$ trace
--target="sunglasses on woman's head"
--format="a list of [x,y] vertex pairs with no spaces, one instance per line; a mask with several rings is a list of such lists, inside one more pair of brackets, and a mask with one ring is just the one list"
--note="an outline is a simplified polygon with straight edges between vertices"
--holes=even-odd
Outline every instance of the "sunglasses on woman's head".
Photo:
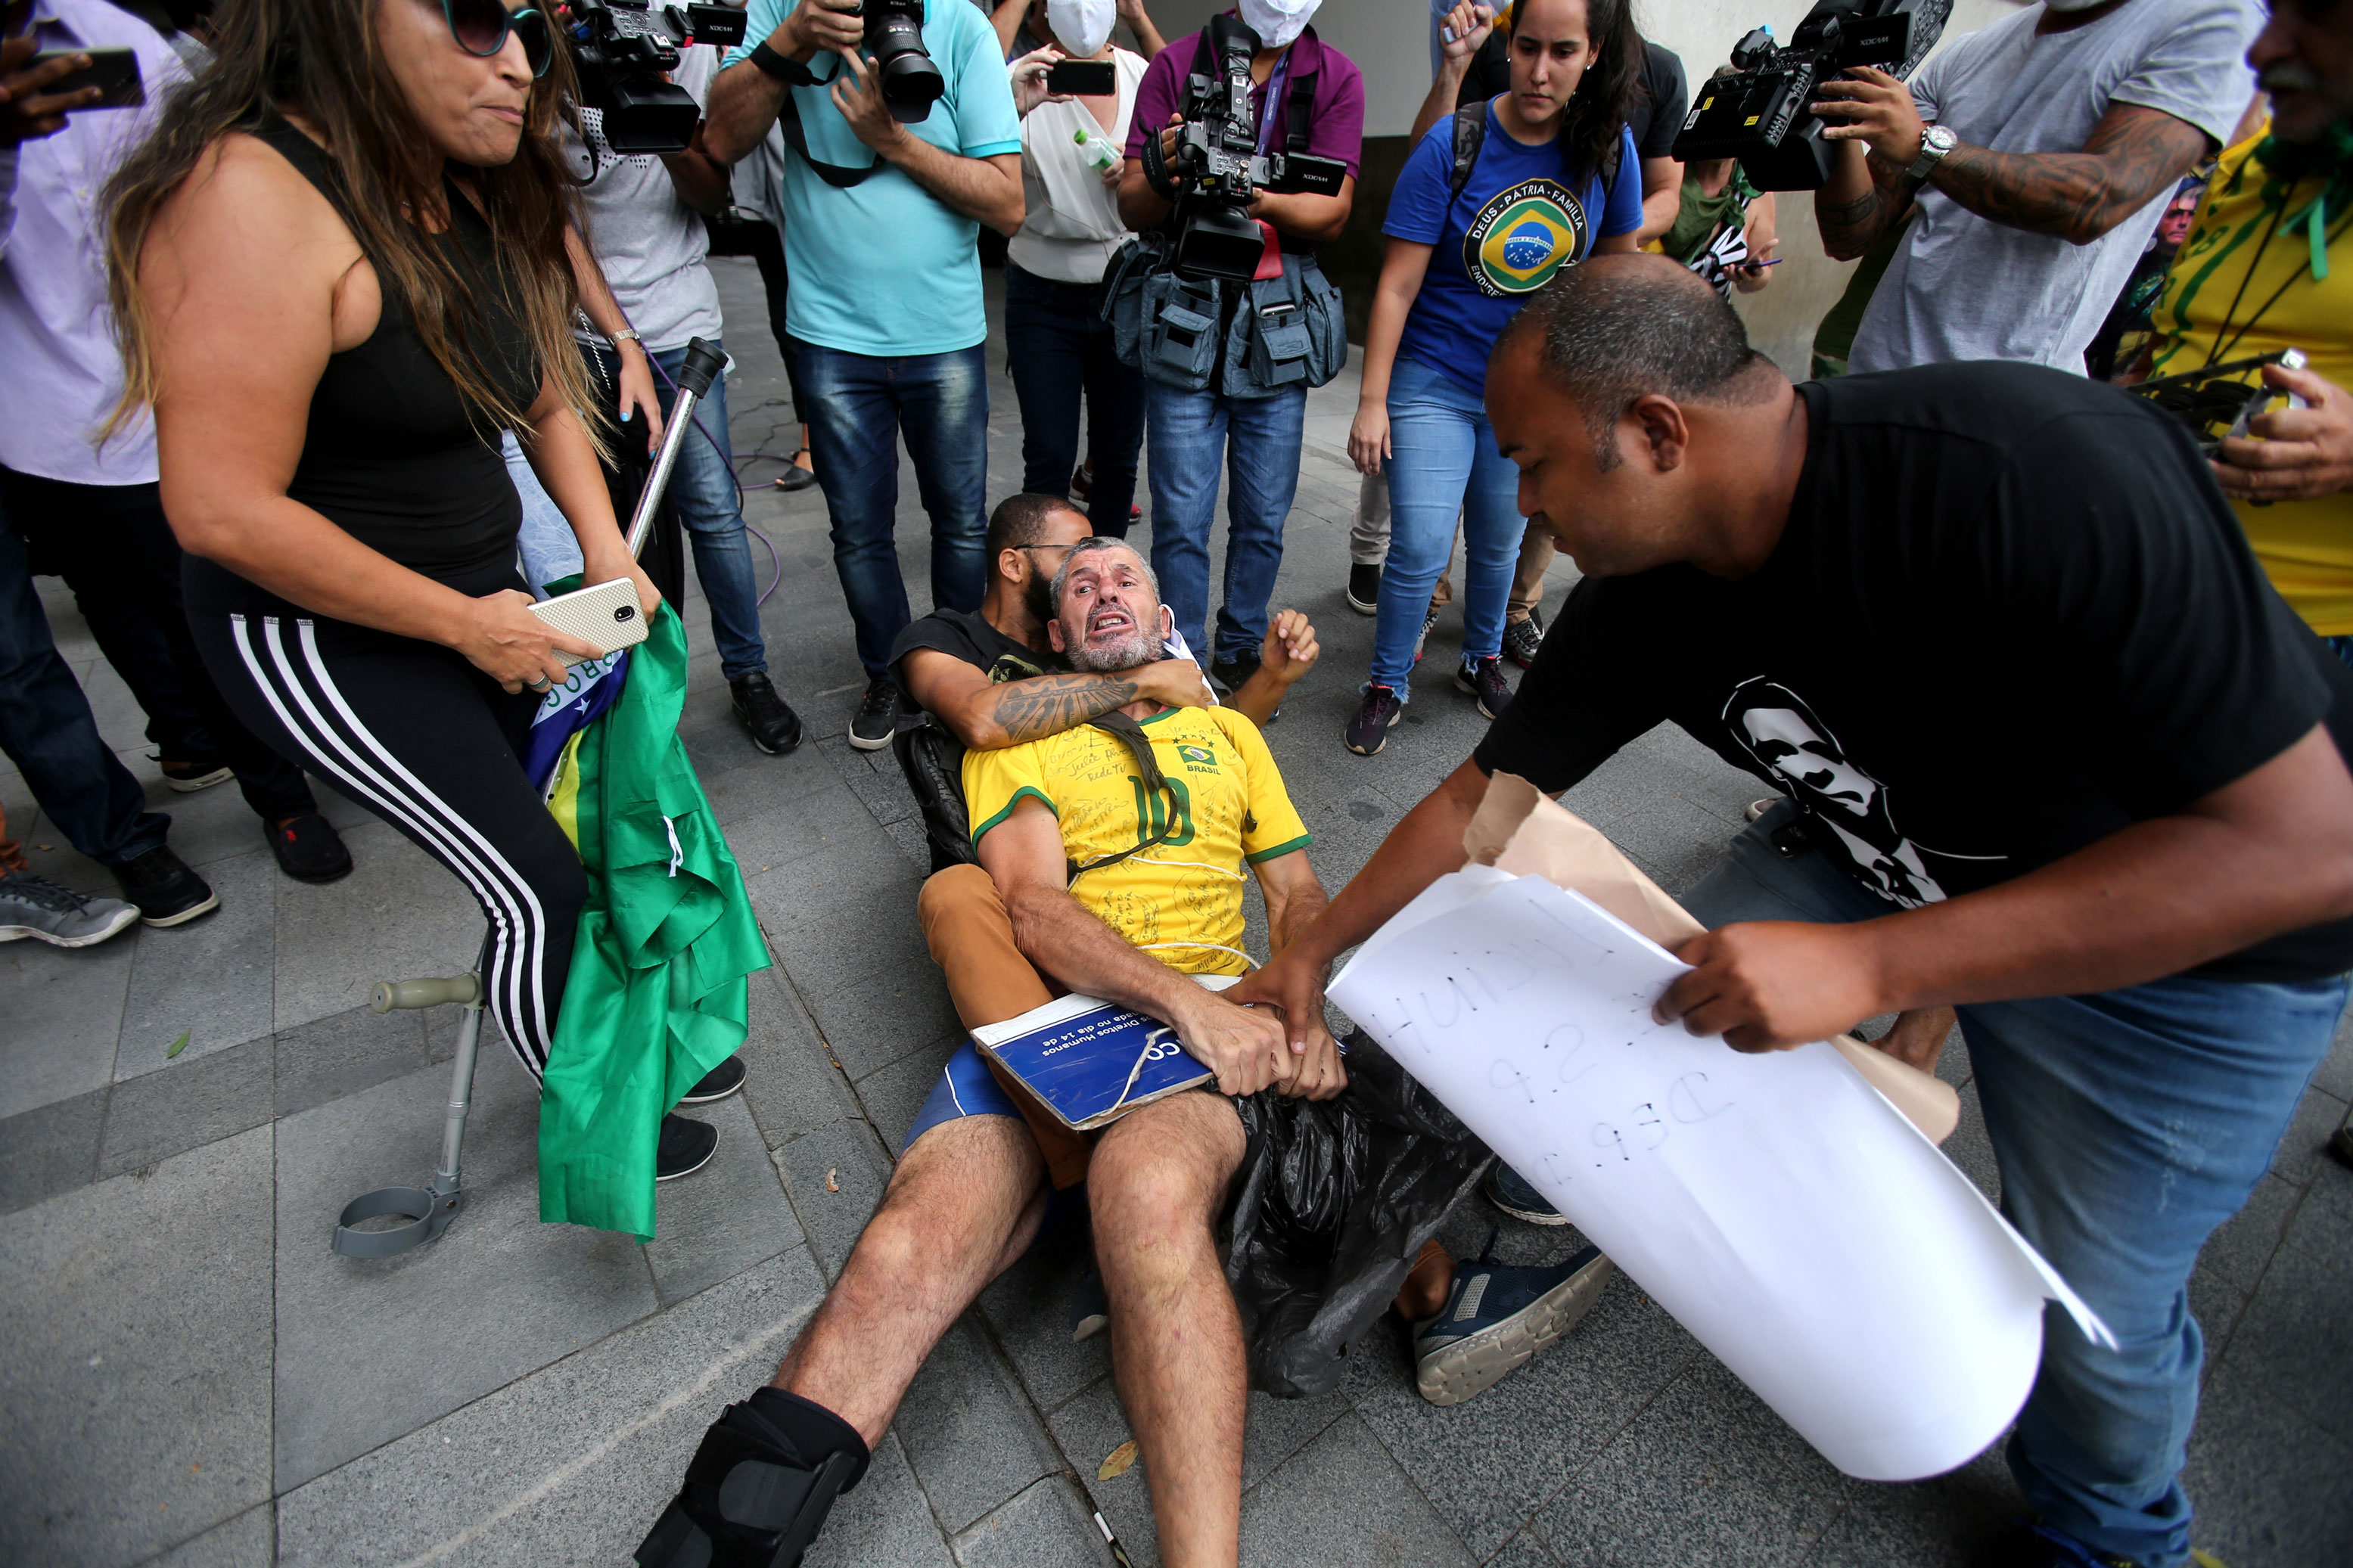
[[534,79],[543,76],[551,61],[554,44],[547,18],[534,8],[510,12],[499,0],[440,0],[453,38],[465,52],[483,58],[501,53],[511,33],[521,38]]

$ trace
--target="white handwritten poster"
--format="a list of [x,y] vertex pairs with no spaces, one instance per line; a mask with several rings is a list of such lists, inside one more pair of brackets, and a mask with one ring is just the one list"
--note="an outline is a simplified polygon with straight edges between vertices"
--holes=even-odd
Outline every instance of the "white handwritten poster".
[[2108,1331],[1948,1161],[1826,1044],[1755,1056],[1651,1020],[1651,1004],[1686,966],[1593,904],[1541,879],[1476,868],[1442,879],[1374,937],[1329,988],[1338,1005],[1833,1464],[1863,1479],[1908,1480],[1957,1468],[1992,1443],[2022,1405],[2039,1362],[2045,1298],[2062,1300],[2086,1334],[2112,1344]]

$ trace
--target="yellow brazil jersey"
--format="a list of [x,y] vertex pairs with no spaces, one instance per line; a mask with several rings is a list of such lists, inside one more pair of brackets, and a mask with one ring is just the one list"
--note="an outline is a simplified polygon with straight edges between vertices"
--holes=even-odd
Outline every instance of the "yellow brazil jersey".
[[[2287,229],[2324,191],[2327,174],[2288,180],[2271,172],[2253,155],[2270,127],[2224,153],[2202,199],[2194,225],[2174,262],[2154,316],[2154,374],[2161,376],[2295,346],[2306,353],[2310,369],[2341,387],[2353,388],[2353,226],[2330,201],[2326,220],[2327,277],[2315,279],[2309,235],[2303,226]],[[2314,500],[2260,506],[2233,502],[2250,542],[2274,586],[2316,632],[2325,636],[2353,634],[2353,494],[2340,493]]]
[[1250,967],[1242,952],[1243,896],[1250,865],[1306,846],[1311,840],[1257,726],[1231,708],[1175,708],[1141,721],[1169,789],[1148,800],[1128,744],[1091,724],[1017,747],[965,754],[964,783],[976,845],[1026,796],[1035,796],[1057,815],[1066,856],[1080,864],[1128,849],[1166,823],[1172,792],[1178,821],[1165,841],[1110,866],[1081,874],[1070,889],[1080,903],[1134,944],[1183,973],[1236,974]]

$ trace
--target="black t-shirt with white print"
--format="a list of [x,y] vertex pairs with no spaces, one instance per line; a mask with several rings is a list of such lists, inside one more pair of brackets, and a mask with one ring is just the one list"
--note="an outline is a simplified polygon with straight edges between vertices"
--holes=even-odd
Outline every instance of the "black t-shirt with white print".
[[[1577,584],[1514,699],[1474,753],[1482,769],[1509,771],[1557,793],[1655,724],[1668,720],[1798,804],[1812,842],[1892,907],[1915,907],[1994,885],[2048,864],[2137,821],[2174,812],[2273,759],[2325,719],[2342,751],[2353,752],[2353,677],[2292,614],[2265,581],[2207,466],[2175,423],[2120,391],[2041,367],[1981,362],[1935,365],[1801,385],[1810,416],[1809,450],[1785,534],[1757,573],[1728,582],[1682,565]],[[2196,973],[2251,980],[2315,979],[2353,967],[2353,921],[2292,932],[2200,967]]]

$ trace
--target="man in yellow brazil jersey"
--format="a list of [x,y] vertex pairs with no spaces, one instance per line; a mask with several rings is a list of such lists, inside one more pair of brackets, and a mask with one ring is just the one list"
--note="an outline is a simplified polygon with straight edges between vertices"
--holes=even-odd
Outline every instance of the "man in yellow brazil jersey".
[[2305,369],[2267,366],[2259,374],[2267,386],[2302,400],[2303,408],[2282,402],[2250,423],[2250,437],[2224,441],[2214,467],[2265,573],[2291,606],[2348,662],[2353,662],[2353,0],[2274,0],[2269,19],[2246,56],[2272,105],[2272,117],[2256,133],[2223,153],[2152,320],[2157,334],[2151,374],[2161,377],[2295,347],[2306,357]]

